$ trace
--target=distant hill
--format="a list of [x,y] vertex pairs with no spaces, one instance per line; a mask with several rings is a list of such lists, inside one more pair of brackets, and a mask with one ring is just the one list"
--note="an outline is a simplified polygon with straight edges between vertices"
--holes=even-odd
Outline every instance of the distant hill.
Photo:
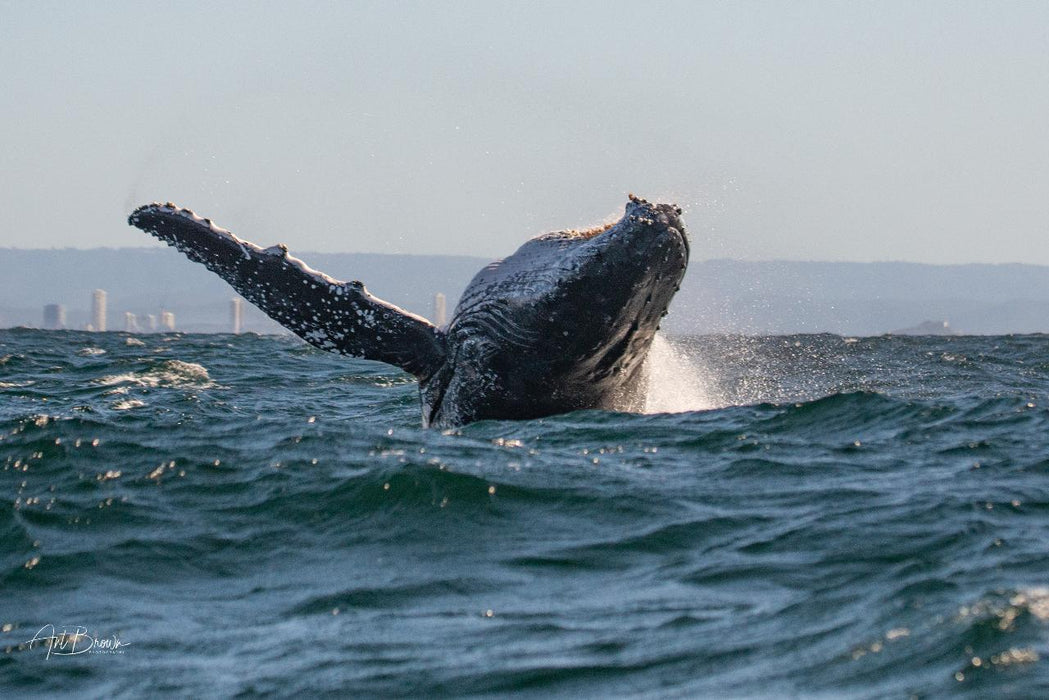
[[849,263],[774,261],[752,262],[712,260],[691,264],[672,314],[667,318],[667,328],[680,332],[788,333],[795,332],[830,332],[848,335],[872,335],[910,327],[927,320],[946,321],[955,333],[988,334],[1049,332],[1049,267],[1019,264],[931,265],[899,262]]
[[[849,335],[872,335],[915,326],[929,320],[948,322],[952,332],[977,334],[1049,332],[1049,267],[1019,264],[942,266],[907,263],[746,262],[727,260],[693,261],[664,326],[672,333],[747,333],[831,332]],[[82,328],[88,321],[91,292],[98,287],[108,291],[109,329],[122,330],[124,311],[141,316],[167,310],[174,312],[179,330],[220,333],[229,329],[229,301],[236,293],[213,274],[168,249],[157,248],[33,250],[0,249],[0,326],[41,326],[43,305],[51,302],[66,306],[68,327]],[[299,255],[313,267],[345,280],[361,279],[375,295],[424,316],[432,318],[434,293],[441,292],[447,296],[449,314],[465,286],[489,260],[475,257],[303,253]],[[245,303],[245,331],[278,332],[280,328],[250,305]]]

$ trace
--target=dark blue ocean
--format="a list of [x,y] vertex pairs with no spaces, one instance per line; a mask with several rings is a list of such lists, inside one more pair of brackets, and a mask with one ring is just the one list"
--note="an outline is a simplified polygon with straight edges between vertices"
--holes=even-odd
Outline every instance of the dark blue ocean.
[[1049,336],[844,338],[832,335],[678,338],[658,352],[652,406],[700,410],[634,415],[590,411],[525,422],[484,422],[445,432],[421,429],[416,384],[392,367],[320,353],[291,338],[211,335],[142,335],[6,330],[0,341],[0,697],[65,693],[77,696],[457,696],[470,694],[593,697],[1045,697],[1049,682]]

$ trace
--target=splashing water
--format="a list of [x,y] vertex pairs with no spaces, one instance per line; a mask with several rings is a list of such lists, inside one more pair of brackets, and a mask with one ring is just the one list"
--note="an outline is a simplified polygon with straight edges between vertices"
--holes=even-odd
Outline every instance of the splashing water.
[[676,348],[660,332],[654,337],[647,361],[649,375],[648,380],[648,388],[645,405],[645,413],[673,413],[711,409],[717,405],[713,399],[700,369],[691,362],[684,353]]

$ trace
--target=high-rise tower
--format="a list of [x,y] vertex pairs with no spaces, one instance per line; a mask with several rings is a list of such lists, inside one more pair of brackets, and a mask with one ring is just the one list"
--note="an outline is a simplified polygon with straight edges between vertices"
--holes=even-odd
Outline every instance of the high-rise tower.
[[234,297],[230,303],[230,322],[231,332],[234,334],[240,334],[242,330],[242,299],[239,297]]
[[107,315],[107,295],[105,291],[97,288],[93,293],[92,298],[92,330],[98,332],[102,332],[106,331]]
[[439,328],[443,328],[446,322],[446,298],[443,293],[437,292],[434,297],[434,324]]
[[57,304],[48,304],[44,306],[43,315],[43,325],[45,329],[53,330],[64,329],[66,326],[66,312],[64,306]]

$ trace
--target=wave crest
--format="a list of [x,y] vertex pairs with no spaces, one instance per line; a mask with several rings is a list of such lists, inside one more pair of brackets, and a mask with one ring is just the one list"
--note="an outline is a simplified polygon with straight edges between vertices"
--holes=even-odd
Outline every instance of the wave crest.
[[98,379],[95,383],[104,386],[130,385],[150,388],[159,387],[186,388],[209,388],[216,385],[203,365],[177,360],[165,360],[155,367],[139,372],[134,372],[105,376]]

